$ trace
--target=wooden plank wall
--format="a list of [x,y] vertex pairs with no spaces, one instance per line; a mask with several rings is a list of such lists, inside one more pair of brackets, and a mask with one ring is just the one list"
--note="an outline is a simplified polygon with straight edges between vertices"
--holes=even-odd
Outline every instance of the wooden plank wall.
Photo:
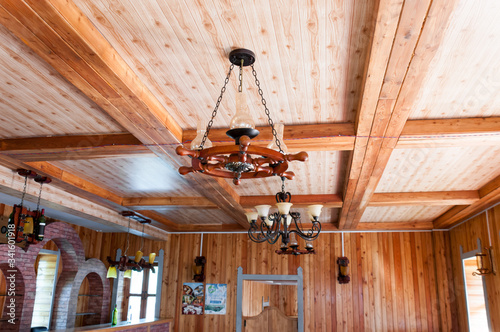
[[179,314],[182,282],[191,282],[192,276],[191,268],[194,258],[199,254],[200,234],[171,235],[166,245],[167,249],[164,288],[165,295],[162,299],[162,317],[174,317],[174,331],[235,331],[237,267],[242,266],[245,274],[295,274],[300,265],[304,270],[304,285],[305,331],[363,330],[451,330],[456,328],[457,323],[450,264],[433,259],[436,254],[445,259],[449,253],[449,237],[447,232],[406,232],[402,233],[345,233],[345,255],[350,258],[351,280],[349,284],[340,285],[337,281],[336,258],[341,255],[341,235],[337,233],[322,234],[315,243],[317,254],[298,257],[280,256],[274,253],[278,246],[252,243],[245,234],[204,234],[203,253],[207,260],[206,273],[206,283],[228,283],[227,315],[188,316]]
[[451,241],[452,256],[453,276],[460,330],[467,331],[467,313],[465,295],[465,289],[463,277],[462,262],[460,256],[460,246],[463,246],[463,253],[477,249],[477,239],[480,238],[482,246],[488,246],[489,242],[486,212],[488,215],[489,226],[493,250],[494,263],[497,271],[496,275],[486,275],[483,280],[486,284],[490,317],[493,331],[500,331],[500,275],[498,268],[500,265],[500,238],[499,234],[500,230],[500,206],[497,206],[456,227],[449,232]]
[[276,307],[287,316],[298,316],[297,309],[298,311],[297,302],[297,286],[291,285],[275,285],[267,284],[255,281],[251,281],[245,280],[243,284],[243,292],[245,300],[242,307],[242,316],[246,316],[251,317],[259,314],[263,311],[262,304],[263,300],[269,303],[269,306]]

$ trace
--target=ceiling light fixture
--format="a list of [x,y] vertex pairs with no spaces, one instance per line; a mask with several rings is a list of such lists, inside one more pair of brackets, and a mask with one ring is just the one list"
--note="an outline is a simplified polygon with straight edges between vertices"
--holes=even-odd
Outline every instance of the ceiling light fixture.
[[[288,162],[295,160],[305,162],[308,158],[306,151],[295,154],[288,154],[284,153],[265,99],[254,67],[255,56],[252,51],[245,49],[234,49],[229,55],[230,67],[211,117],[204,132],[198,127],[198,137],[191,142],[191,150],[180,146],[176,148],[177,155],[192,157],[191,167],[179,167],[179,173],[183,175],[193,172],[217,177],[232,178],[235,185],[241,184],[241,179],[260,178],[277,175],[283,178],[293,179],[294,173],[288,170]],[[239,84],[236,99],[236,113],[230,124],[230,129],[225,133],[235,141],[235,145],[229,145],[210,147],[208,136],[230,78],[231,73],[235,65],[239,67]],[[251,66],[257,89],[276,143],[276,150],[268,148],[249,145],[252,139],[260,133],[255,128],[255,124],[249,112],[246,102],[246,96],[243,90],[243,69],[247,66]]]
[[[270,205],[261,205],[255,206],[256,212],[247,212],[246,214],[250,227],[248,231],[249,238],[254,242],[261,243],[266,241],[271,244],[275,243],[281,238],[282,242],[280,250],[275,251],[279,254],[289,254],[298,255],[315,253],[314,249],[311,242],[317,238],[321,231],[321,224],[318,219],[321,213],[322,205],[309,205],[308,210],[309,218],[312,223],[310,229],[304,230],[300,220],[300,213],[296,212],[289,212],[292,206],[290,193],[285,191],[285,178],[282,176],[282,190],[276,194],[276,205],[278,212],[269,214]],[[307,241],[305,250],[299,250],[296,235]],[[257,221],[260,217],[260,223]]]
[[143,258],[142,249],[143,241],[141,237],[141,246],[140,250],[136,254],[135,259],[130,259],[127,255],[129,244],[130,224],[130,220],[133,219],[143,224],[143,230],[142,235],[144,232],[144,223],[151,223],[151,220],[138,215],[132,211],[122,211],[121,214],[123,216],[128,217],[128,224],[124,255],[120,257],[119,261],[113,261],[108,255],[107,260],[110,265],[108,269],[107,278],[117,278],[117,269],[124,272],[124,278],[131,278],[131,271],[133,270],[141,273],[144,269],[151,269],[154,274],[154,269],[153,265],[156,254],[150,254],[149,259],[149,263]]

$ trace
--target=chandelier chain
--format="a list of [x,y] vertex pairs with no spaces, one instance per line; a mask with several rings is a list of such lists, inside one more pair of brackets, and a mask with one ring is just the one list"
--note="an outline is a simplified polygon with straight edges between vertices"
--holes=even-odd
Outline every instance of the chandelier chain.
[[42,190],[43,182],[41,182],[40,185],[39,193],[38,197],[37,206],[36,210],[39,210],[41,198]]
[[26,192],[27,186],[27,181],[28,177],[26,176],[25,175],[25,180],[23,188],[23,191],[21,199],[21,206],[23,206],[23,204]]
[[257,73],[255,69],[253,64],[251,65],[252,69],[252,73],[255,79],[256,87],[257,85],[259,96],[260,94],[262,104],[265,108],[265,112],[268,118],[268,123],[271,127],[273,136],[279,149],[279,152],[283,154],[284,153],[281,146],[281,143],[277,136],[277,132],[274,126],[274,123],[270,116],[270,112],[267,106],[266,100],[265,99],[263,95],[263,92],[260,86],[260,82],[257,77]]
[[243,82],[243,65],[244,61],[242,58],[241,63],[241,65],[239,67],[239,81],[238,92],[240,92],[241,94],[243,87],[242,88]]
[[226,87],[229,81],[231,73],[234,67],[234,64],[231,64],[227,75],[225,79],[223,87],[222,86],[221,91],[216,103],[215,107],[212,113],[212,116],[208,124],[200,146],[200,150],[202,150],[206,141],[208,137],[209,132],[213,124],[214,119],[217,114],[218,109],[222,100],[224,92],[226,91]]

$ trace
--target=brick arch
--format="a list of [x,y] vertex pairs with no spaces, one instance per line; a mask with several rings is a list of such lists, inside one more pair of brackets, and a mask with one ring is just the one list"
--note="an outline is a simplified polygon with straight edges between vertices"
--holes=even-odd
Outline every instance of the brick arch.
[[[56,315],[55,308],[51,325],[54,328],[68,329],[74,327],[76,310],[79,291],[83,280],[87,277],[90,287],[95,295],[102,295],[99,297],[91,297],[89,300],[89,305],[97,314],[85,318],[86,325],[90,325],[104,323],[108,321],[110,293],[110,287],[108,279],[106,278],[107,270],[103,262],[97,259],[90,259],[82,263],[78,271],[71,281],[68,277],[68,283],[71,282],[71,286],[61,290],[60,299],[63,299],[57,309],[62,311]],[[62,305],[67,302],[67,309]]]
[[[25,331],[30,331],[36,288],[36,276],[34,267],[35,261],[40,251],[48,241],[52,240],[57,245],[61,252],[61,256],[63,267],[63,271],[59,277],[56,287],[56,292],[53,305],[53,315],[51,328],[59,328],[63,329],[73,327],[75,322],[74,317],[74,313],[76,313],[76,301],[70,301],[70,296],[72,293],[75,279],[81,266],[86,266],[83,244],[75,230],[68,224],[61,222],[55,222],[46,226],[44,240],[35,245],[29,245],[25,250],[15,245],[14,255],[16,262],[16,266],[22,279],[31,281],[24,284],[24,293],[23,304],[21,308],[22,314],[17,317],[19,321],[14,330]],[[7,264],[9,258],[8,253],[8,245],[3,243],[0,247],[0,264]],[[107,292],[108,305],[109,307],[109,282],[104,275],[103,283],[107,283],[107,287],[104,287],[104,291]],[[71,321],[67,320],[68,313],[73,313],[73,318]],[[78,293],[83,277],[78,285],[76,292],[76,298]],[[3,330],[4,324],[0,322],[0,326]],[[105,265],[99,261],[103,266]]]
[[[0,270],[6,279],[6,285],[7,295],[13,288],[16,296],[6,296],[4,305],[0,312],[2,318],[11,319],[11,317],[15,317],[15,325],[8,322],[1,322],[0,325],[2,331],[19,331],[20,319],[23,315],[22,311],[25,309],[23,305],[24,304],[25,284],[23,276],[21,272],[18,268],[11,268],[8,263],[0,263]],[[15,301],[12,305],[11,299]],[[13,316],[9,316],[9,314],[13,314]]]

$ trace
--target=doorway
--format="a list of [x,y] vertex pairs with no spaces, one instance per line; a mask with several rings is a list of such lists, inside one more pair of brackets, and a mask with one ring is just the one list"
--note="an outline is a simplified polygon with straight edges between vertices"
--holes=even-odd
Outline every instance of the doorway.
[[[45,327],[49,330],[51,321],[55,291],[57,281],[58,273],[60,269],[60,252],[54,244],[53,245],[56,250],[42,249],[40,251],[35,262],[36,280],[36,288],[31,327]],[[45,247],[50,247],[50,241]]]
[[[237,307],[236,332],[249,331],[282,331],[277,328],[282,328],[286,331],[304,331],[303,304],[303,283],[302,268],[298,267],[296,275],[259,275],[243,274],[243,270],[241,266],[238,269],[237,292]],[[292,293],[289,302],[283,299]],[[244,295],[245,294],[245,304],[243,304]],[[286,316],[287,312],[292,314]],[[281,323],[276,324],[277,320]],[[248,317],[249,314],[254,317]]]
[[473,276],[473,272],[477,270],[476,256],[475,255],[481,251],[481,243],[478,238],[478,249],[464,253],[462,247],[460,247],[464,282],[465,298],[468,317],[468,323],[469,331],[491,331],[488,307],[487,291],[483,276]]

